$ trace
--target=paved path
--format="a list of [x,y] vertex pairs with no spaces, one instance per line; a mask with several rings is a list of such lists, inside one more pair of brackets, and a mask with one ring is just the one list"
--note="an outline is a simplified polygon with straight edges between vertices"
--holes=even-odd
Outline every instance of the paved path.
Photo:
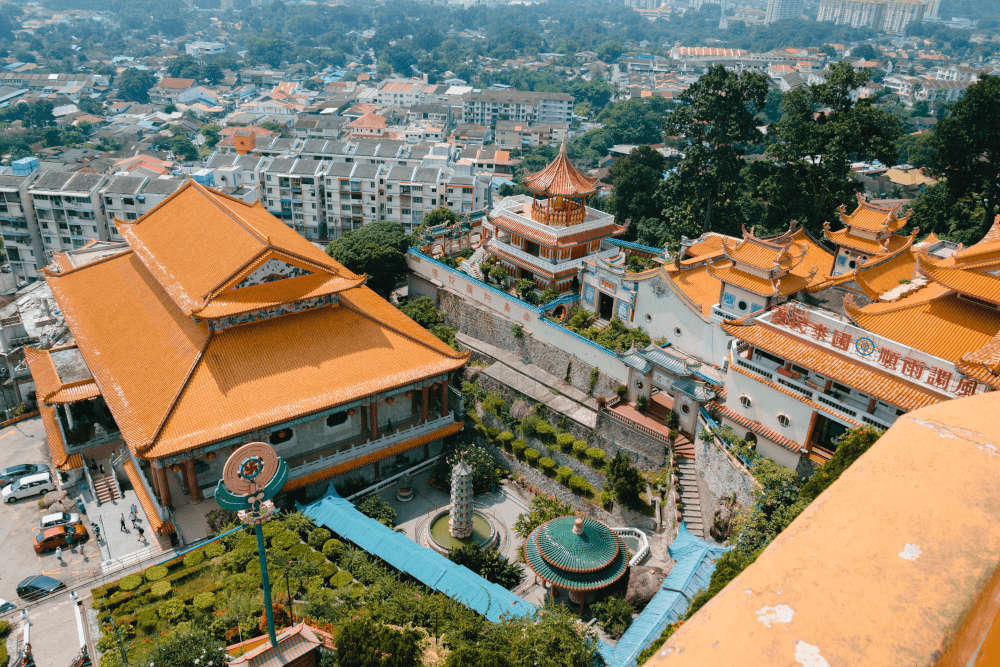
[[501,349],[462,333],[457,333],[456,338],[464,347],[498,360],[481,372],[512,388],[555,411],[566,416],[591,429],[596,428],[597,418],[597,402],[583,392],[536,365],[523,363],[518,355]]

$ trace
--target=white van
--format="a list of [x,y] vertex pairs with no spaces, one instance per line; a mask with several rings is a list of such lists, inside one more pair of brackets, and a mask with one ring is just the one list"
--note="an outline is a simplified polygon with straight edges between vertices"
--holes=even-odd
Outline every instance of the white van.
[[20,499],[56,490],[56,487],[49,472],[24,477],[19,479],[12,484],[4,488],[0,494],[4,502],[8,504]]

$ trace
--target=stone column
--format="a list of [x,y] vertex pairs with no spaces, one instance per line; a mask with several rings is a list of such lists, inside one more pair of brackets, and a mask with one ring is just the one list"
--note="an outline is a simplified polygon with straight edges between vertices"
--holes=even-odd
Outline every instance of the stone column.
[[441,393],[440,397],[441,403],[441,417],[444,418],[448,415],[448,386],[447,381],[441,381]]
[[153,473],[159,489],[159,497],[161,504],[165,507],[172,507],[172,500],[166,468],[162,462],[158,460],[153,460],[152,465]]
[[376,402],[371,402],[369,406],[370,436],[372,441],[379,438],[378,426],[377,405]]
[[421,389],[421,423],[427,423],[429,416],[429,402],[430,396],[429,387],[426,386]]
[[189,459],[184,460],[184,470],[189,492],[189,496],[192,504],[199,504],[202,500],[201,494],[199,489],[195,470],[194,459]]

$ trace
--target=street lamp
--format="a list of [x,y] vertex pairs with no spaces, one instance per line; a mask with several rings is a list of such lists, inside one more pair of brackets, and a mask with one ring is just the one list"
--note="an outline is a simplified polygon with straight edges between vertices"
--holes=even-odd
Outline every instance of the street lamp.
[[281,489],[288,477],[289,471],[287,463],[277,455],[273,447],[263,442],[253,442],[241,447],[231,455],[224,466],[223,477],[219,482],[215,498],[220,507],[236,512],[243,522],[254,526],[257,544],[269,637],[273,647],[277,646],[264,539],[261,525],[271,519],[275,512],[275,506],[271,500]]

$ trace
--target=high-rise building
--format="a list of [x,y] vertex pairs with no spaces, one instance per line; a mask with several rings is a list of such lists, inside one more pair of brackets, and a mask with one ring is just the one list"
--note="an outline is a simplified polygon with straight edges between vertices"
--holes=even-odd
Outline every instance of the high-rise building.
[[909,24],[922,21],[926,6],[924,0],[821,0],[817,15],[817,22],[833,22],[839,25],[849,25],[856,28],[865,27],[895,34],[903,34]]
[[769,0],[765,17],[765,24],[770,24],[780,20],[793,19],[800,17],[803,11],[803,0]]

